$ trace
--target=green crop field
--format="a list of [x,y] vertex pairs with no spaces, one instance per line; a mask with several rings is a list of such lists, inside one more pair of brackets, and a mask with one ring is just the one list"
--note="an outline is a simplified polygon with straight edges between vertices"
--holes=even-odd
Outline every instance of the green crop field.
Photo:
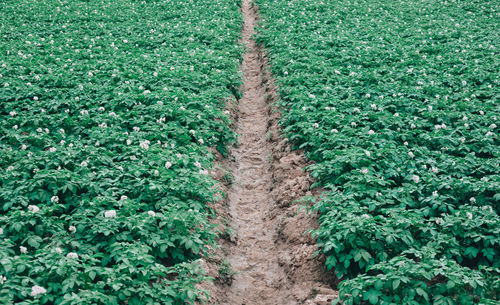
[[182,304],[195,299],[198,292],[194,285],[203,278],[193,262],[204,254],[208,245],[214,245],[215,234],[208,220],[210,212],[205,204],[215,198],[214,182],[208,175],[213,157],[208,148],[215,145],[223,151],[226,144],[234,140],[234,135],[228,126],[228,115],[224,113],[225,99],[235,99],[229,88],[238,86],[240,80],[237,71],[242,50],[236,43],[240,34],[241,17],[235,1],[226,0],[178,1],[136,1],[132,0],[90,1],[21,0],[1,2],[0,9],[0,171],[0,304]]
[[326,0],[276,1],[257,0],[262,18],[259,39],[268,50],[272,71],[278,82],[283,111],[282,123],[287,136],[315,162],[309,168],[318,184],[330,191],[313,207],[321,212],[320,227],[314,232],[321,252],[327,257],[326,264],[340,279],[340,295],[346,304],[497,304],[500,291],[500,223],[499,218],[500,182],[499,169],[500,67],[500,9],[498,1],[456,1]]
[[[227,105],[242,97],[242,16],[240,0],[2,0],[0,8],[0,304],[193,304],[209,294],[199,284],[211,279],[201,267],[198,260],[214,254],[222,230],[214,224],[219,216],[210,204],[224,197],[214,175],[215,152],[238,164],[229,148],[238,141]],[[336,304],[409,305],[500,304],[500,3],[496,0],[255,0],[260,17],[255,40],[263,46],[278,90],[276,105],[281,111],[280,123],[284,136],[312,162],[306,169],[314,179],[314,186],[325,190],[319,198],[307,197],[313,204],[310,210],[320,213],[319,227],[311,231],[326,268],[339,284]],[[230,283],[235,271],[224,261],[225,282]],[[252,65],[260,65],[254,49]],[[246,168],[257,166],[252,157]]]

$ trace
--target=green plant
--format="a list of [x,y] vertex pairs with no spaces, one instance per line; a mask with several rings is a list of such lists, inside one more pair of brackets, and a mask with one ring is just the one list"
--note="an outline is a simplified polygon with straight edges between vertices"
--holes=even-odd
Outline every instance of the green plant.
[[169,1],[84,1],[23,0],[1,3],[0,12],[2,20],[0,50],[0,196],[0,304],[192,304],[201,292],[195,285],[206,278],[193,261],[207,254],[209,246],[215,246],[216,232],[207,217],[213,213],[206,205],[219,195],[208,172],[214,159],[209,147],[223,148],[235,140],[235,135],[229,128],[229,117],[224,111],[227,100],[234,98],[229,87],[239,87],[238,69],[242,48],[235,45],[238,40],[242,19],[235,1]]
[[[319,253],[326,255],[326,267],[340,279],[340,297],[349,304],[451,304],[461,298],[464,304],[495,301],[499,299],[494,279],[500,253],[498,206],[500,183],[499,166],[498,109],[498,35],[492,18],[498,15],[494,1],[407,1],[369,0],[315,1],[257,0],[262,18],[257,40],[266,47],[280,97],[278,104],[282,111],[281,126],[295,149],[303,149],[314,164],[307,167],[318,185],[327,191],[312,209],[320,212],[319,228],[312,233],[318,239]],[[404,277],[404,285],[392,284]]]
[[231,265],[227,259],[223,259],[219,266],[219,275],[217,279],[219,282],[225,285],[231,285],[233,279],[233,275],[238,274],[232,270]]

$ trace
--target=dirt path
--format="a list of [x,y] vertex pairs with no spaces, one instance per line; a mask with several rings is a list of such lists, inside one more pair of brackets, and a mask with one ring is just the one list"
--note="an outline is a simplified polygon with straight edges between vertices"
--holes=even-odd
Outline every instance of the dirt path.
[[305,164],[304,158],[296,152],[291,152],[285,141],[279,142],[276,118],[270,115],[269,99],[273,97],[272,87],[265,69],[265,59],[260,48],[252,39],[257,18],[257,13],[250,0],[242,0],[242,12],[244,16],[243,42],[248,48],[243,57],[242,69],[244,78],[243,95],[238,105],[238,117],[236,131],[240,135],[238,146],[234,148],[231,153],[233,160],[231,167],[234,182],[229,190],[228,201],[232,227],[236,233],[236,243],[226,247],[227,257],[235,274],[231,286],[225,288],[222,304],[231,305],[326,304],[333,299],[335,292],[325,283],[331,280],[323,272],[323,266],[321,262],[311,259],[315,249],[313,241],[301,233],[313,227],[315,222],[308,215],[298,213],[296,207],[290,206],[291,201],[308,193],[311,179],[302,169]]

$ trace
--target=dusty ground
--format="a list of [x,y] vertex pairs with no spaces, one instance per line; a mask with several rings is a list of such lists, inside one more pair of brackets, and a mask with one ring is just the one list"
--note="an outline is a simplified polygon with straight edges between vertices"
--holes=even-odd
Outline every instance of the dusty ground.
[[[228,195],[227,200],[217,203],[215,207],[222,219],[227,218],[231,229],[225,233],[226,240],[221,240],[222,248],[211,260],[201,262],[211,275],[216,278],[216,287],[205,287],[213,293],[209,303],[225,305],[330,304],[337,292],[330,288],[335,282],[325,272],[321,258],[312,258],[316,248],[310,236],[303,234],[307,230],[317,226],[315,217],[299,211],[293,201],[305,195],[312,195],[309,190],[312,180],[303,169],[307,164],[301,152],[292,152],[287,142],[279,137],[279,129],[277,125],[278,112],[271,109],[275,93],[272,79],[266,69],[266,59],[261,49],[252,39],[257,18],[257,11],[251,4],[251,0],[242,0],[242,10],[244,17],[243,42],[247,47],[247,51],[243,58],[242,68],[244,79],[242,90],[243,96],[239,101],[235,115],[236,131],[240,136],[237,146],[232,149],[230,159],[219,160],[218,178],[224,182],[223,176],[227,176],[227,171],[231,172],[231,181],[226,181],[224,189]],[[225,260],[227,268],[220,269]]]

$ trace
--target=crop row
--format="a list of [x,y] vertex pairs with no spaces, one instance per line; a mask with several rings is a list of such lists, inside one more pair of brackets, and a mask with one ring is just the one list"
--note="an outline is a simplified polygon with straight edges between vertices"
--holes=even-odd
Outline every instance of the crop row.
[[210,147],[216,147],[224,154],[226,144],[234,140],[224,108],[226,99],[234,99],[233,92],[240,82],[237,71],[241,48],[235,43],[239,36],[241,17],[234,0],[91,1],[21,0],[4,2],[0,7],[0,169],[0,304],[182,304],[195,300],[200,292],[194,285],[205,278],[195,263],[215,241],[216,233],[208,218],[213,212],[205,205],[219,196],[209,172],[213,158]]
[[272,70],[277,80],[283,113],[281,122],[287,135],[315,163],[308,168],[321,186],[328,190],[313,208],[321,212],[320,227],[314,231],[320,250],[326,257],[326,265],[340,280],[340,298],[347,304],[450,304],[493,303],[499,300],[500,282],[500,235],[499,206],[500,193],[498,120],[500,95],[498,74],[500,70],[498,18],[500,13],[495,1],[448,1],[330,0],[272,1],[258,0],[262,18],[258,39],[268,50]]

